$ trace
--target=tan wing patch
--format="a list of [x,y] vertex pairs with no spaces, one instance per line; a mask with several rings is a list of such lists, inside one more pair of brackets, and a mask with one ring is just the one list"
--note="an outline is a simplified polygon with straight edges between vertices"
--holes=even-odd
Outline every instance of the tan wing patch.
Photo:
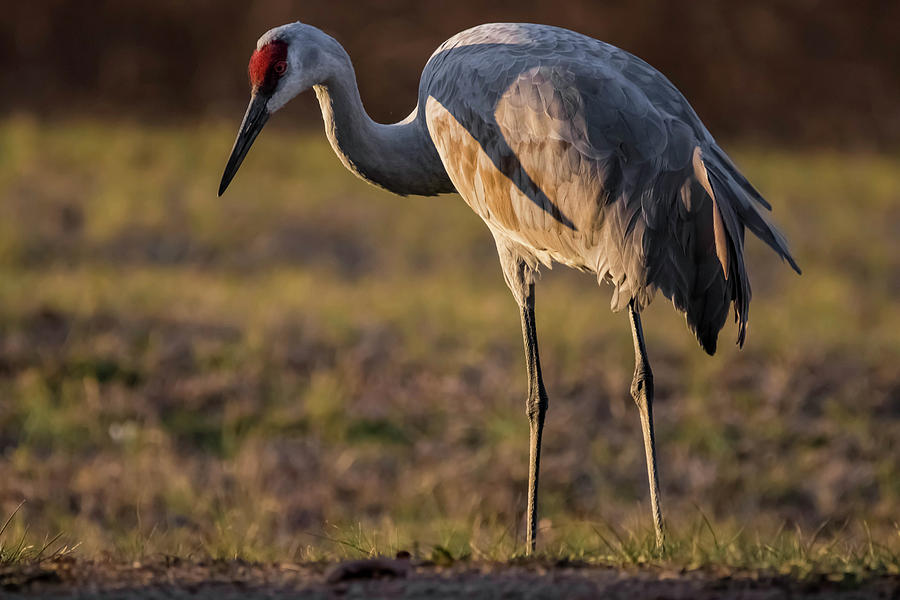
[[497,169],[468,130],[434,97],[428,97],[426,104],[426,121],[432,137],[450,178],[457,190],[470,207],[486,222],[496,224],[509,231],[518,231],[519,221],[511,202],[514,184]]
[[707,193],[712,201],[712,211],[714,235],[717,256],[722,267],[725,278],[727,281],[729,270],[729,258],[727,234],[725,228],[715,195],[709,180],[707,171],[702,159],[702,153],[699,146],[694,149],[692,162],[695,176],[697,180]]

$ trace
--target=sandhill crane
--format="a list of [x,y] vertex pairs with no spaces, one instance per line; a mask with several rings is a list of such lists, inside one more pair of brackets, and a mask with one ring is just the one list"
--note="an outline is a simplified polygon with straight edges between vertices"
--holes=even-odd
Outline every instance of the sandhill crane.
[[340,43],[317,28],[297,22],[272,29],[260,38],[248,64],[252,95],[221,181],[219,195],[224,192],[269,116],[301,92],[313,87],[320,104],[329,142],[344,165],[361,178],[400,195],[433,195],[457,191],[493,233],[504,277],[520,309],[528,380],[526,411],[530,425],[526,551],[535,551],[538,483],[542,430],[549,401],[541,376],[534,311],[534,279],[540,265],[555,261],[590,273],[613,286],[611,309],[629,310],[636,364],[630,392],[640,412],[657,545],[663,546],[664,538],[652,415],[653,378],[644,342],[640,313],[658,291],[671,300],[705,351],[713,355],[719,333],[733,304],[739,345],[744,345],[751,292],[742,252],[745,226],[800,273],[781,234],[766,219],[763,209],[772,209],[713,139],[683,95],[657,70],[628,52],[569,30],[536,24],[485,24],[450,37],[429,59],[421,76],[417,106],[406,119],[390,126],[373,122],[363,108],[350,58]]

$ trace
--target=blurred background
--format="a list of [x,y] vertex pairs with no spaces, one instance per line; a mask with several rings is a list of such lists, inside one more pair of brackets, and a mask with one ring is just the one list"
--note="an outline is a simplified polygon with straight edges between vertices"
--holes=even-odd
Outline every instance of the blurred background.
[[[454,33],[480,23],[496,21],[530,21],[567,27],[625,48],[659,68],[686,94],[712,131],[722,137],[853,148],[897,148],[900,138],[900,63],[896,35],[900,6],[889,0],[863,0],[850,6],[838,0],[766,0],[752,3],[706,0],[685,5],[657,0],[541,2],[530,0],[483,3],[464,1],[365,0],[348,4],[284,0],[254,2],[231,0],[96,2],[88,9],[64,0],[10,5],[0,29],[0,87],[10,91],[0,99],[0,108],[57,118],[75,114],[117,119],[180,121],[201,117],[233,116],[244,108],[247,86],[245,65],[259,35],[273,26],[299,20],[315,25],[338,39],[353,57],[363,98],[373,117],[383,121],[400,120],[412,109],[422,66],[435,48]],[[299,125],[318,125],[316,103],[300,102],[292,120]]]
[[[849,536],[895,536],[900,496],[900,161],[900,3],[888,1],[664,1],[454,2],[391,0],[347,2],[201,0],[74,3],[50,0],[9,5],[0,27],[0,207],[0,521],[26,502],[3,536],[62,534],[86,554],[166,552],[271,558],[307,558],[324,545],[441,544],[478,553],[503,544],[520,548],[527,460],[524,371],[517,309],[503,284],[489,232],[457,196],[397,199],[345,173],[325,142],[317,104],[309,93],[272,118],[225,197],[214,194],[248,97],[246,63],[260,33],[295,19],[319,26],[344,44],[354,61],[365,106],[377,121],[399,121],[413,108],[420,71],[434,48],[455,32],[486,21],[531,21],[568,27],[626,48],[660,69],[685,93],[703,120],[770,202],[805,274],[800,279],[755,240],[747,241],[754,299],[748,345],[737,352],[731,324],[721,333],[718,356],[708,358],[664,299],[656,301],[644,320],[658,388],[657,426],[664,504],[674,525],[688,527],[707,515],[716,526],[767,533],[794,526]],[[538,287],[538,326],[550,399],[541,486],[544,544],[589,549],[601,543],[594,532],[608,526],[650,531],[639,421],[628,392],[633,366],[628,321],[608,310],[609,289],[558,267]]]

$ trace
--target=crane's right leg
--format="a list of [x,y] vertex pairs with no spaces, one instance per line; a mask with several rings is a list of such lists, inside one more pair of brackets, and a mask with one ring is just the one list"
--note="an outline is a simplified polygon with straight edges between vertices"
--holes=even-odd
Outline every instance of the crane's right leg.
[[549,403],[542,379],[537,340],[534,307],[534,270],[523,260],[513,244],[495,236],[501,264],[506,282],[520,307],[528,381],[528,394],[526,402],[526,411],[530,427],[529,469],[527,511],[526,551],[529,555],[536,549],[538,486],[542,431],[546,413]]
[[632,331],[635,353],[635,370],[631,390],[632,396],[639,410],[645,449],[650,491],[651,507],[653,515],[657,547],[662,548],[665,542],[665,531],[659,499],[659,481],[655,447],[655,439],[652,414],[652,405],[654,393],[653,376],[647,355],[640,316],[632,300],[628,308]]

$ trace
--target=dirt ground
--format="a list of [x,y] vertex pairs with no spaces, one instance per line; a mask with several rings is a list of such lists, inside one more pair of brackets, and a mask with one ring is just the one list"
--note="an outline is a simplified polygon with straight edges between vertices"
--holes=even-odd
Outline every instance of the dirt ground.
[[707,571],[623,570],[572,563],[525,562],[508,564],[468,563],[450,567],[401,559],[371,559],[332,564],[257,564],[240,561],[190,562],[165,557],[148,562],[127,564],[66,559],[35,565],[16,566],[0,570],[0,597],[95,598],[262,598],[285,597],[324,598],[488,598],[509,597],[540,598],[690,598],[697,599],[730,598],[770,599],[800,596],[815,598],[900,598],[900,576],[875,577],[864,581],[839,581],[833,576],[799,580],[787,576],[746,572]]

